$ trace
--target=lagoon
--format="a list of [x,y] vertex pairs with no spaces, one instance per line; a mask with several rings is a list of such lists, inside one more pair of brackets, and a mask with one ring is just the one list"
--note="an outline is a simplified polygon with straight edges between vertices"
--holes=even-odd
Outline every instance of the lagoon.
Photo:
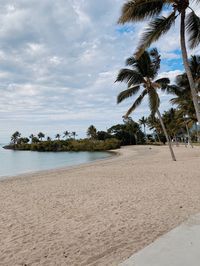
[[22,151],[6,150],[1,147],[4,145],[0,145],[0,178],[8,176],[13,176],[21,174],[28,173],[36,171],[53,169],[57,168],[73,166],[94,161],[99,159],[103,159],[112,155],[108,152],[46,152],[26,151]]

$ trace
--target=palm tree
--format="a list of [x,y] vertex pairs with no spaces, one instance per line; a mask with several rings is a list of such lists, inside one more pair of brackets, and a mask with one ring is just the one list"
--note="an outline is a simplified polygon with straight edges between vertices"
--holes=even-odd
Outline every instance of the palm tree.
[[72,132],[71,134],[74,139],[75,139],[76,135],[77,136],[76,132]]
[[144,116],[140,119],[139,120],[139,124],[142,125],[143,125],[144,129],[144,134],[146,139],[146,128],[147,122],[147,118],[144,117]]
[[51,141],[51,137],[48,136],[47,139],[47,141],[51,142],[49,141]]
[[30,141],[33,142],[33,138],[36,137],[32,134],[28,137],[32,140]]
[[60,134],[56,134],[55,138],[59,140],[60,140],[61,135]]
[[21,137],[21,133],[20,133],[17,131],[14,133],[13,134],[11,137],[11,142],[14,142],[12,143],[17,144],[18,139]]
[[66,130],[63,134],[64,137],[66,137],[66,139],[70,136],[70,132]]
[[38,137],[42,142],[42,140],[45,136],[45,134],[41,132],[38,133]]
[[87,136],[91,138],[92,139],[96,139],[97,135],[97,130],[94,125],[92,125],[88,128],[87,132]]
[[[190,139],[189,127],[191,129],[193,125],[197,123],[197,119],[195,115],[195,111],[194,106],[192,101],[192,97],[189,85],[189,82],[186,73],[183,74],[176,77],[176,85],[172,86],[169,87],[169,92],[175,95],[177,97],[172,98],[171,101],[172,104],[177,106],[178,110],[177,112],[178,116],[178,120],[179,124],[186,128],[186,131],[188,136],[188,140],[192,147],[192,145]],[[200,57],[193,56],[190,61],[190,66],[196,86],[199,92],[200,81]],[[195,63],[199,62],[198,64]]]
[[[187,29],[188,36],[188,40],[189,48],[193,49],[193,48],[197,47],[200,42],[200,19],[193,10],[190,5],[192,1],[197,3],[195,4],[200,4],[199,0],[142,0],[130,0],[123,5],[122,12],[119,22],[120,23],[143,21],[147,19],[151,19],[151,20],[139,43],[136,53],[136,58],[140,57],[146,48],[150,47],[151,44],[159,39],[163,35],[168,32],[171,27],[175,22],[176,18],[180,16],[180,42],[184,66],[186,71],[191,91],[194,106],[198,122],[200,123],[200,109],[197,92],[191,70],[189,66],[187,51],[186,47],[185,32]],[[161,16],[162,12],[168,10],[170,11],[169,15],[167,17]]]
[[162,134],[163,136],[163,131],[160,121],[157,117],[150,115],[147,119],[147,124],[149,128],[149,129],[154,131],[153,133],[155,134],[157,138],[160,143],[162,142],[161,139],[161,137],[164,141],[164,143],[166,142],[166,138],[163,139]]
[[116,80],[117,82],[121,82],[125,81],[129,87],[120,93],[117,98],[117,103],[120,103],[126,99],[136,94],[143,88],[143,90],[138,98],[134,102],[127,112],[125,118],[129,116],[141,103],[146,95],[148,95],[151,114],[153,116],[157,114],[163,129],[166,138],[168,143],[172,158],[175,162],[176,159],[172,147],[171,142],[169,138],[164,124],[159,110],[160,101],[159,97],[157,93],[157,89],[165,90],[167,86],[170,82],[168,78],[162,78],[155,80],[156,76],[160,67],[160,57],[156,49],[154,49],[149,52],[145,51],[141,56],[141,57],[137,59],[133,57],[127,59],[125,64],[132,67],[132,69],[129,68],[121,69]]
[[[170,100],[172,104],[177,106],[182,111],[184,115],[187,115],[194,119],[195,122],[197,122],[197,119],[195,115],[195,111],[194,106],[192,100],[192,96],[191,94],[189,81],[187,76],[185,72],[182,74],[177,76],[175,82],[176,85],[170,86],[168,88],[168,92],[171,93],[177,97],[174,98]],[[200,56],[192,56],[189,62],[191,72],[192,72],[193,77],[197,91],[200,92]]]
[[176,109],[172,108],[168,109],[170,110],[164,112],[162,116],[164,123],[166,126],[167,131],[171,138],[172,138],[175,140],[177,147],[178,145],[177,138],[178,132],[179,134],[181,130],[180,128],[181,124],[179,119],[178,112]]

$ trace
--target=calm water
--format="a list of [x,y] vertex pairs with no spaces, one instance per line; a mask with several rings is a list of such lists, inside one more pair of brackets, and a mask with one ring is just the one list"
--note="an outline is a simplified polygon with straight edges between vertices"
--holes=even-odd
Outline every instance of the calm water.
[[19,151],[7,150],[3,149],[0,144],[0,177],[7,176],[12,176],[17,175],[22,173],[26,173],[34,171],[44,170],[56,168],[76,165],[93,161],[98,159],[102,159],[111,156],[110,153],[104,152],[41,152],[23,151]]

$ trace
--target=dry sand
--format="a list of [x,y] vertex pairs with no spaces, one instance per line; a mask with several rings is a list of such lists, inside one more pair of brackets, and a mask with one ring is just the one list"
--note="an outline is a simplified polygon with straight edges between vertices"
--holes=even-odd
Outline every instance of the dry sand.
[[120,149],[121,156],[116,156],[110,159],[89,164],[66,170],[57,170],[38,173],[6,180],[0,182],[0,266],[31,265],[61,266],[67,265],[71,266],[96,265],[116,265],[163,234],[179,224],[191,215],[200,211],[200,148],[175,147],[178,162],[172,162],[166,147],[133,146]]

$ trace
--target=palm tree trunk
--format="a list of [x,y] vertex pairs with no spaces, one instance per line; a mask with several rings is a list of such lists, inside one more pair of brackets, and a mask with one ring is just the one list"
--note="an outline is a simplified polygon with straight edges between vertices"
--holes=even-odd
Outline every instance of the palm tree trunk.
[[146,136],[146,125],[144,123],[144,131],[145,141],[147,139]]
[[157,114],[159,119],[164,133],[168,144],[171,155],[173,161],[176,161],[176,158],[171,144],[171,140],[170,140],[168,135],[164,124],[159,110],[157,108]]
[[199,141],[199,135],[198,124],[196,122],[196,128],[197,140],[197,144]]
[[159,143],[161,143],[161,142],[158,132],[156,130],[156,132],[158,139]]
[[191,93],[195,110],[198,122],[199,122],[200,125],[200,109],[198,101],[197,92],[195,88],[195,84],[189,65],[187,51],[186,47],[185,36],[185,11],[182,11],[181,15],[181,19],[180,36],[181,39],[180,39],[182,55],[184,65],[185,69],[188,79],[190,85]]
[[174,133],[174,137],[177,148],[179,146],[178,143],[176,135]]
[[190,135],[189,130],[187,123],[186,121],[185,126],[186,124],[186,129],[188,137],[188,143],[193,149],[193,146]]

